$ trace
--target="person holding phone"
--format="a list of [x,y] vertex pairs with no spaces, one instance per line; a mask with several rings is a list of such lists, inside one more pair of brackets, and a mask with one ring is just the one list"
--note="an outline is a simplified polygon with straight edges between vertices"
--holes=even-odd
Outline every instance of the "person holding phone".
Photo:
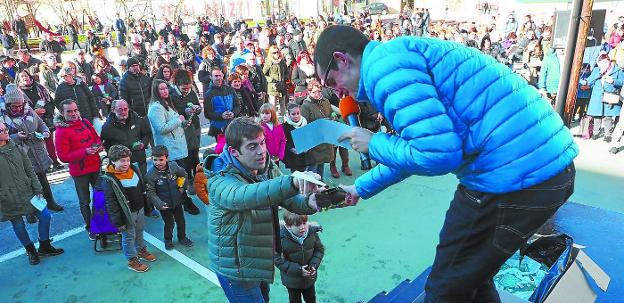
[[[98,179],[101,166],[101,161],[99,153],[104,150],[101,140],[93,126],[88,120],[82,118],[75,100],[67,99],[60,103],[59,108],[62,114],[55,117],[54,122],[56,128],[55,137],[55,146],[57,155],[61,161],[69,163],[69,173],[73,178],[80,206],[80,210],[86,225],[87,232],[90,232],[90,223],[92,215],[91,206],[91,198],[89,189],[89,185],[94,187]],[[95,236],[89,233],[89,238],[95,241]]]

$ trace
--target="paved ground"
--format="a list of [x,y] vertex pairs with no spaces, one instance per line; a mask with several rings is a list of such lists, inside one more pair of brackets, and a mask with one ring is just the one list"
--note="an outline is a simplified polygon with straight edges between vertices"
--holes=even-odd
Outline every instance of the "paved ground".
[[[81,220],[71,179],[59,174],[54,177],[57,183],[53,187],[55,197],[67,210],[53,215],[52,232],[55,238],[54,244],[65,249],[66,254],[52,258],[44,258],[39,266],[30,266],[7,221],[0,224],[0,282],[0,302],[160,302],[170,302],[178,299],[188,302],[226,302],[211,273],[204,270],[208,266],[205,210],[198,216],[186,215],[189,237],[196,242],[192,249],[183,248],[169,256],[162,248],[162,219],[148,219],[146,231],[150,240],[148,246],[159,258],[146,274],[136,274],[126,269],[125,260],[120,252],[95,253],[85,233],[80,230]],[[325,227],[321,237],[326,247],[326,255],[321,267],[317,286],[319,302],[353,302],[370,298],[381,290],[392,288],[403,279],[415,277],[432,262],[439,229],[456,185],[453,175],[433,178],[413,177],[354,207],[317,214],[311,218]],[[578,171],[575,193],[572,200],[580,203],[618,212],[624,212],[621,198],[624,193],[624,155],[613,156],[607,153],[608,148],[602,141],[580,141],[581,153],[576,162]],[[277,276],[271,292],[273,302],[285,302],[288,297]],[[359,167],[356,155],[351,154],[351,167]],[[32,238],[36,239],[36,224],[28,227]],[[353,183],[353,178],[344,177],[335,182]],[[202,146],[212,143],[205,135]],[[356,175],[362,173],[355,168]]]

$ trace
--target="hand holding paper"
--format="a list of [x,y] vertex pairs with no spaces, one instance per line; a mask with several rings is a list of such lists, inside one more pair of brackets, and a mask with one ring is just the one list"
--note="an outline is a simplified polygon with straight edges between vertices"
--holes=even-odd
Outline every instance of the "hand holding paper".
[[338,137],[338,141],[348,140],[355,151],[362,153],[369,153],[369,143],[372,138],[373,134],[372,132],[366,129],[360,127],[356,127]]
[[346,148],[352,148],[348,141],[339,142],[338,137],[342,134],[352,130],[351,126],[338,122],[325,119],[319,119],[303,127],[296,129],[292,132],[292,135],[296,150],[299,154],[305,152],[321,144],[325,143],[343,147]]

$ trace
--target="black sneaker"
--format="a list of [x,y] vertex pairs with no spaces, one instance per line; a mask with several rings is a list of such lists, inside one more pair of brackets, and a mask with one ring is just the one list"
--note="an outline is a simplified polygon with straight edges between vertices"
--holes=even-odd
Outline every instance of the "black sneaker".
[[186,237],[184,238],[180,240],[179,239],[179,243],[187,247],[191,247],[193,246],[193,242],[189,239]]
[[605,141],[603,142],[610,143],[612,141],[612,137],[610,136],[605,136],[603,140]]
[[90,241],[94,241],[96,240],[96,236],[95,234],[89,233],[88,236]]
[[30,213],[26,215],[26,217],[27,223],[33,224],[37,222],[37,218],[34,213]]
[[170,239],[169,241],[165,241],[165,249],[168,250],[173,250],[175,246],[174,245],[172,241]]
[[617,154],[619,152],[619,148],[617,147],[612,147],[609,151],[609,153],[613,154]]

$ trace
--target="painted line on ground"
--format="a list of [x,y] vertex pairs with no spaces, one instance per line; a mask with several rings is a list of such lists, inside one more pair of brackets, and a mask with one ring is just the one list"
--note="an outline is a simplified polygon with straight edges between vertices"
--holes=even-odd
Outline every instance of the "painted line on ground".
[[[85,226],[83,225],[75,228],[58,235],[49,238],[53,238],[54,242],[55,243],[56,243],[62,240],[80,233],[84,233],[85,231]],[[0,257],[0,263],[10,260],[19,256],[24,255],[25,250],[23,249],[25,248],[20,248],[16,250],[1,256]],[[37,246],[38,242],[34,242],[35,246]]]
[[221,286],[215,273],[200,264],[194,260],[183,254],[176,249],[170,250],[166,250],[164,243],[150,234],[144,231],[144,240],[145,240],[160,250],[188,268],[192,270],[217,286],[221,288]]

